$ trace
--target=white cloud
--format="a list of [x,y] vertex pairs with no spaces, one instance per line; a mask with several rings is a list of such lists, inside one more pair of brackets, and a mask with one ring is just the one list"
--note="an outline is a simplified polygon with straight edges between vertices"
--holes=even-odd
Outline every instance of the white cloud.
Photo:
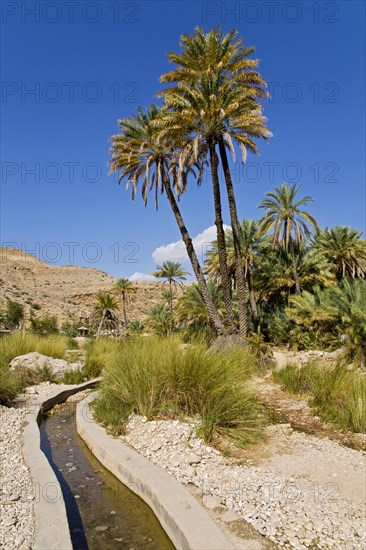
[[[167,260],[176,261],[187,261],[188,259],[184,242],[180,240],[175,242],[160,246],[153,251],[152,255],[155,262],[159,264]],[[212,241],[216,240],[216,226],[212,225],[201,232],[192,239],[195,250],[198,256],[202,258]],[[229,226],[224,225],[224,229],[229,229]]]
[[145,274],[140,272],[134,272],[129,278],[130,281],[133,282],[156,282],[157,280],[155,277],[149,274]]

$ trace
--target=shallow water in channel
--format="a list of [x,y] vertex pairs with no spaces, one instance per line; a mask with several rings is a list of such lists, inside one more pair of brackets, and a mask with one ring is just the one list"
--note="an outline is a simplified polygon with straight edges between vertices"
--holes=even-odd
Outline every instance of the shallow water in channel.
[[[154,550],[174,550],[174,547],[151,510],[142,500],[100,464],[77,434],[75,422],[76,402],[70,402],[59,406],[43,417],[40,427],[41,437],[41,448],[46,455],[60,483],[67,510],[68,521],[74,550],[95,550],[122,549],[137,550],[141,549]],[[50,500],[55,496],[53,492]]]

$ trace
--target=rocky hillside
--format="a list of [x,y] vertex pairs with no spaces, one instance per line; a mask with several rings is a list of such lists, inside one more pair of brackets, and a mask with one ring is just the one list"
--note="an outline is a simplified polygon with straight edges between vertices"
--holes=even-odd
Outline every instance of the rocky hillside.
[[[85,317],[89,317],[92,310],[95,297],[98,291],[110,291],[116,279],[106,273],[94,268],[84,268],[71,265],[59,266],[50,265],[29,254],[16,249],[0,248],[1,269],[0,274],[0,286],[1,298],[0,309],[4,308],[7,300],[12,300],[25,305],[26,319],[31,315],[35,316],[56,315],[60,326],[67,321],[74,321],[78,322]],[[136,283],[137,293],[128,307],[129,318],[141,320],[146,310],[161,299],[162,287],[161,283]]]

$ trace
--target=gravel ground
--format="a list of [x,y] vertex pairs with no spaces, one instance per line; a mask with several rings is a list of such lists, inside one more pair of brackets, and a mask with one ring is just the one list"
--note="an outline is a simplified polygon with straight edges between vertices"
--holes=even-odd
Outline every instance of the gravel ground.
[[0,549],[11,550],[15,549],[28,550],[33,547],[34,539],[34,525],[33,504],[35,497],[29,471],[25,465],[22,454],[21,441],[22,427],[28,410],[32,410],[32,406],[41,396],[45,396],[59,389],[67,388],[69,386],[53,384],[47,382],[28,388],[25,393],[20,395],[12,407],[0,406],[1,421],[0,426],[0,472],[1,476],[0,501]]
[[[129,422],[127,435],[120,438],[185,484],[190,483],[198,487],[208,508],[215,502],[223,504],[228,510],[228,519],[242,518],[281,548],[359,549],[365,548],[365,453],[346,448],[333,441],[292,431],[288,424],[269,427],[266,442],[243,453],[240,459],[226,457],[196,437],[194,422],[166,421],[148,421],[144,418],[135,416]],[[21,433],[26,413],[39,398],[64,387],[47,382],[28,389],[12,407],[1,407],[0,444],[1,476],[0,511],[0,548],[8,550],[18,549],[25,550],[32,548],[34,533],[33,502],[35,497],[29,473],[23,461],[21,449]]]
[[200,488],[204,501],[214,498],[233,512],[248,522],[261,534],[266,536],[279,547],[289,548],[356,549],[365,547],[364,491],[365,481],[365,453],[346,448],[332,441],[292,431],[289,425],[270,426],[266,443],[251,450],[239,459],[225,457],[193,435],[195,431],[194,423],[185,423],[178,421],[147,421],[142,417],[135,416],[130,419],[127,434],[120,438],[185,484],[191,483]]

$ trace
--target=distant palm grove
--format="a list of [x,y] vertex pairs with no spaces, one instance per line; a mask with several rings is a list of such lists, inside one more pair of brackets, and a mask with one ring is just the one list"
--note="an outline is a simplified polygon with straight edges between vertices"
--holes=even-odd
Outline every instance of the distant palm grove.
[[[157,93],[162,100],[161,106],[151,105],[145,109],[139,108],[134,116],[119,120],[120,132],[112,137],[110,169],[119,173],[119,182],[124,180],[134,199],[140,185],[145,204],[151,191],[157,208],[160,195],[165,193],[181,233],[197,283],[186,287],[178,299],[173,291],[174,283],[183,281],[187,274],[179,264],[172,265],[158,266],[155,275],[168,278],[169,286],[163,302],[155,305],[149,315],[151,325],[156,332],[165,335],[181,329],[186,339],[235,336],[280,344],[288,344],[297,348],[335,348],[345,342],[349,359],[364,366],[366,355],[366,244],[361,232],[349,227],[320,228],[310,211],[311,196],[303,196],[301,187],[280,182],[274,190],[268,191],[259,206],[260,220],[242,218],[244,213],[238,211],[228,157],[239,154],[245,164],[248,151],[258,155],[258,142],[272,137],[261,104],[268,96],[265,80],[258,71],[259,60],[251,57],[255,48],[244,45],[235,30],[225,34],[218,28],[205,33],[198,26],[192,36],[182,35],[179,53],[168,53],[173,69],[162,75],[159,81],[167,85]],[[207,166],[211,175],[215,221],[217,235],[203,267],[199,262],[178,204],[180,196],[189,191],[188,182],[200,185]],[[228,201],[231,229],[225,232],[222,213],[222,203]]]

